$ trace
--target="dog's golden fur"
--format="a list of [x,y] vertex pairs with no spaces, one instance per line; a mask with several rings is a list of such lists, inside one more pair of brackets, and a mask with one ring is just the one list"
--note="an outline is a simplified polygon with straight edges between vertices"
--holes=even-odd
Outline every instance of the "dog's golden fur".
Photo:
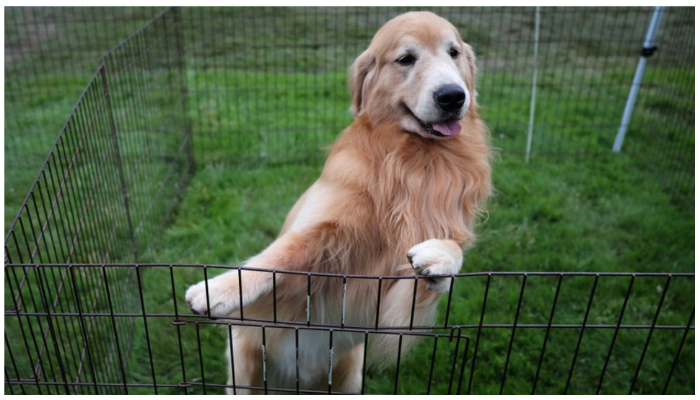
[[[276,241],[246,264],[250,267],[347,274],[382,275],[428,274],[429,266],[423,270],[397,270],[397,266],[405,263],[408,251],[435,254],[439,260],[449,259],[451,269],[434,271],[456,273],[461,266],[461,250],[474,242],[473,223],[491,192],[490,155],[487,130],[476,109],[474,54],[452,25],[431,13],[408,13],[390,21],[377,33],[370,46],[351,66],[350,76],[354,122],[346,128],[333,146],[319,179],[299,200],[289,214]],[[453,61],[470,95],[470,103],[461,120],[461,133],[454,137],[432,138],[421,132],[406,131],[407,107],[411,107],[411,90],[430,74],[430,52],[438,54],[446,37],[459,42],[459,57]],[[227,315],[244,306],[246,318],[271,318],[273,301],[271,273],[242,272],[243,304],[239,304],[238,274],[225,274],[209,281],[210,309],[202,308],[202,282],[187,292],[187,300],[195,311]],[[294,331],[270,328],[267,332],[267,373],[270,386],[294,388],[295,378],[294,341]],[[362,369],[363,336],[338,333],[334,336],[333,390],[358,392],[358,372]],[[234,350],[236,384],[262,386],[261,333],[259,328],[238,328],[231,338]],[[300,351],[301,389],[323,388],[328,375],[328,333],[304,331]],[[414,280],[387,280],[382,285],[379,324],[383,326],[407,326],[410,319]],[[349,325],[372,326],[376,318],[377,280],[348,279],[346,298],[347,312],[345,323]],[[285,321],[306,321],[306,277],[278,274],[276,284],[277,317]],[[315,278],[312,282],[310,315],[314,323],[340,323],[342,280]],[[414,325],[431,324],[442,287],[428,280],[418,286]],[[408,36],[426,52],[424,66],[404,75],[394,64],[402,40]],[[377,337],[369,354],[379,360],[396,351],[394,340],[389,335]],[[412,251],[420,243],[429,243]]]

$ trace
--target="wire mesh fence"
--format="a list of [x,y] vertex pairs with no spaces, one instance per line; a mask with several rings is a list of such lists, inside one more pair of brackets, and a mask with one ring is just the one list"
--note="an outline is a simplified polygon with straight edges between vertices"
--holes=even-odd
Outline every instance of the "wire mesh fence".
[[[688,336],[693,334],[694,307],[682,299],[693,298],[694,274],[536,273],[467,273],[451,277],[451,287],[465,286],[473,290],[476,310],[471,315],[451,308],[452,289],[434,324],[426,325],[385,326],[379,323],[379,307],[392,281],[408,280],[415,289],[423,277],[384,277],[310,273],[296,273],[315,302],[313,287],[333,281],[344,289],[337,292],[337,304],[335,315],[323,317],[304,310],[307,302],[299,302],[301,320],[283,320],[269,307],[270,315],[262,319],[247,317],[242,311],[226,319],[211,319],[190,313],[184,301],[184,275],[209,276],[239,267],[188,265],[126,264],[14,265],[6,269],[16,306],[5,313],[9,332],[16,334],[12,340],[6,339],[6,352],[11,368],[6,371],[6,383],[15,393],[219,393],[223,388],[264,392],[339,393],[333,385],[333,357],[342,357],[343,340],[367,347],[384,334],[394,337],[394,356],[381,371],[371,370],[371,352],[363,351],[361,393],[475,394],[480,393],[683,393],[692,374],[693,345]],[[252,357],[213,362],[207,357],[232,353],[232,328],[257,332],[261,345],[255,381],[227,377],[226,370],[239,363],[250,367]],[[363,323],[353,319],[352,304],[346,304],[345,293],[360,285],[373,286],[376,308]],[[328,344],[328,351],[320,354],[321,376],[329,376],[327,386],[299,382],[299,371],[320,363],[303,356],[315,346],[308,339],[316,331],[314,339]],[[291,338],[289,357],[266,357],[266,335]],[[296,369],[296,381],[286,385],[274,381],[275,372],[291,367]],[[170,282],[170,290],[151,295],[146,277]],[[418,339],[417,355],[400,351],[413,339]],[[161,340],[173,341],[176,352],[166,351],[157,344]],[[653,358],[664,370],[649,368],[644,360]],[[500,319],[494,308],[506,309],[509,319]],[[645,291],[655,291],[654,302],[646,302]],[[279,277],[294,272],[266,270]]]
[[694,65],[695,54],[694,37],[694,16],[690,14],[688,9],[667,8],[664,12],[664,16],[657,41],[658,50],[649,60],[649,66],[640,89],[640,93],[630,132],[633,138],[624,149],[646,164],[650,170],[681,198],[694,205],[694,172],[694,129],[690,129],[694,122],[694,77],[690,71]]
[[[350,8],[316,9],[221,9],[212,15],[209,10],[194,8],[184,12],[189,67],[194,71],[190,87],[193,108],[208,115],[195,121],[193,128],[199,139],[196,152],[201,162],[231,158],[231,154],[219,154],[238,133],[251,138],[234,158],[245,159],[295,158],[303,160],[319,155],[318,148],[332,140],[350,121],[345,102],[334,101],[335,95],[347,99],[346,71],[351,62],[362,51],[378,28],[392,17],[410,9],[385,7],[369,9]],[[490,127],[493,145],[505,153],[526,153],[534,64],[538,66],[533,122],[532,157],[594,156],[610,152],[653,10],[649,8],[541,8],[538,56],[533,55],[537,10],[532,8],[434,8],[430,9],[450,20],[476,51],[480,77],[479,89],[481,110]],[[638,102],[625,151],[635,155],[643,166],[650,166],[690,202],[694,202],[694,175],[687,162],[692,159],[694,114],[694,74],[694,17],[692,9],[672,8],[665,12],[657,39],[659,50],[650,58],[647,76],[642,85],[643,98]],[[291,95],[310,101],[302,103],[292,119],[266,118]],[[666,105],[674,110],[658,119],[658,108]],[[661,148],[666,149],[661,161],[654,154]]]
[[5,232],[9,226],[48,151],[75,103],[94,73],[99,59],[112,47],[151,19],[159,11],[155,8],[87,7],[6,7],[5,12],[5,138],[4,142],[6,182],[5,188],[6,206]]
[[[376,320],[384,290],[393,281],[411,279],[414,289],[422,278],[303,274],[309,298],[313,282],[332,282],[338,289],[334,315],[325,320],[300,305],[302,320],[278,320],[275,297],[269,318],[253,319],[242,314],[216,320],[189,312],[183,294],[189,284],[237,267],[163,263],[157,250],[160,234],[175,212],[195,168],[214,165],[242,171],[253,166],[321,162],[325,146],[351,121],[347,108],[346,69],[382,23],[408,8],[272,8],[210,9],[190,8],[123,14],[131,23],[148,14],[148,23],[137,29],[125,24],[126,38],[103,56],[99,46],[85,57],[97,68],[55,141],[10,227],[5,242],[5,389],[15,394],[168,393],[215,393],[254,390],[262,392],[337,393],[332,367],[342,354],[344,341],[367,346],[383,335],[394,336],[397,347],[383,369],[371,366],[371,354],[363,353],[361,393],[688,393],[694,392],[694,273],[615,273],[499,272],[467,273],[451,277],[451,290],[440,305],[437,321],[431,325],[381,326]],[[647,9],[544,9],[540,10],[538,73],[532,149],[533,160],[610,152],[651,12]],[[694,202],[694,156],[690,149],[694,141],[694,10],[668,8],[659,36],[659,51],[651,59],[624,150],[650,168],[683,197]],[[533,51],[536,9],[437,9],[433,10],[449,19],[476,50],[481,71],[480,100],[496,146],[505,152],[525,154],[534,62]],[[266,356],[265,337],[287,336],[292,354],[304,353],[304,336],[329,343],[321,361],[327,381],[310,385],[298,379],[306,361]],[[233,357],[231,333],[242,328],[254,331],[263,342],[255,381],[229,380],[227,369],[247,360]],[[366,320],[346,319],[345,290],[355,285],[370,286],[377,307]],[[275,370],[293,365],[298,380],[280,383],[273,378]],[[101,21],[85,11],[62,14],[90,24]],[[12,94],[5,99],[21,114],[43,107],[16,104]],[[51,64],[34,79],[40,93],[46,74],[60,72]],[[469,309],[455,309],[456,292],[471,299]],[[12,9],[28,21],[43,21],[30,9]],[[8,137],[19,137],[21,125],[5,124]],[[417,339],[416,349],[404,354],[398,347]],[[70,48],[57,46],[51,61]],[[6,144],[6,153],[26,154]],[[9,93],[19,93],[31,86],[19,85]],[[291,108],[291,113],[277,114],[279,108]],[[31,46],[17,53],[35,54]],[[49,27],[45,22],[20,25]]]

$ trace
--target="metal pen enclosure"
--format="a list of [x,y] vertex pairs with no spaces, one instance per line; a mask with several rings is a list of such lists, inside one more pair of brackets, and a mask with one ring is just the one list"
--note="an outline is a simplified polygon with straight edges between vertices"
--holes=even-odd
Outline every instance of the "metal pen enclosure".
[[[297,336],[313,329],[328,332],[331,365],[334,335],[351,332],[368,340],[377,335],[422,337],[432,345],[431,359],[422,360],[424,378],[420,383],[402,379],[402,353],[397,351],[394,367],[382,372],[363,371],[363,394],[388,386],[393,393],[508,393],[508,377],[528,375],[532,393],[629,392],[682,392],[688,387],[673,379],[679,367],[692,361],[688,337],[694,335],[693,273],[615,273],[500,272],[466,273],[453,277],[451,289],[433,326],[352,326],[340,315],[338,325],[318,324],[309,313],[305,321],[280,321],[275,314],[261,321],[235,315],[231,320],[213,320],[191,314],[184,304],[182,271],[192,271],[202,279],[238,267],[150,262],[162,231],[195,169],[215,162],[235,168],[257,168],[272,164],[317,163],[323,159],[319,150],[344,128],[329,116],[347,111],[323,106],[323,98],[345,94],[345,69],[371,38],[366,35],[403,9],[222,9],[213,14],[201,9],[165,9],[100,58],[99,65],[55,141],[8,232],[5,243],[5,389],[14,394],[167,393],[208,393],[247,388],[245,384],[224,381],[209,366],[209,354],[221,355],[225,348],[210,349],[206,339],[215,328],[229,331],[240,324],[265,331],[288,328]],[[596,108],[602,97],[625,99],[630,80],[624,71],[637,60],[624,49],[638,48],[650,14],[649,9],[607,10],[542,9],[539,36],[538,96],[532,143],[532,157],[590,156],[609,151],[621,113]],[[455,24],[478,51],[483,76],[480,101],[485,104],[495,146],[506,152],[525,152],[532,78],[532,43],[535,15],[532,9],[436,9]],[[669,86],[663,74],[674,73],[684,82],[685,72],[676,66],[692,62],[687,31],[688,9],[669,9],[665,21],[677,21],[658,39],[659,47],[679,50],[664,52],[658,69],[650,68],[644,90],[668,91],[669,104],[646,106],[643,89],[638,100],[645,111],[664,106],[680,110],[670,119],[634,119],[625,145],[630,157],[653,158],[653,169],[685,198],[692,200],[695,178],[686,171],[692,159],[686,111],[695,107],[679,83]],[[299,110],[292,119],[272,120],[269,98],[289,99],[293,96],[319,96],[319,109]],[[345,285],[367,278],[377,283],[377,310],[381,303],[381,282],[408,278],[420,285],[420,278],[306,274],[309,297],[313,279],[338,279]],[[470,317],[450,308],[455,284],[470,287],[481,301]],[[170,290],[160,301],[172,310],[164,312],[143,299],[150,280],[170,281]],[[335,393],[330,368],[327,390],[273,387],[264,378],[260,392]],[[553,362],[546,351],[549,344],[568,341],[571,351],[562,365]],[[175,340],[179,351],[168,363],[151,346],[158,340]],[[626,336],[637,337],[641,352],[621,355],[614,344]],[[587,117],[572,123],[556,119],[557,114],[569,108]],[[538,303],[526,295],[535,287],[548,287],[551,296]],[[513,319],[499,321],[488,314],[491,307],[509,308]],[[643,368],[649,356],[664,359],[665,371],[652,371]],[[585,344],[602,340],[610,343],[607,352],[594,355]],[[566,93],[582,91],[591,102],[573,104]],[[649,304],[637,293],[656,290],[658,303]],[[668,307],[680,307],[684,319],[667,318]],[[232,135],[249,137],[247,141],[236,141],[236,155],[231,157]],[[645,318],[630,318],[627,309],[645,309]],[[163,380],[165,370],[177,369],[178,380]],[[501,378],[494,382],[479,379],[488,370]],[[185,338],[196,338],[197,349],[182,346]],[[276,72],[297,75],[292,83]],[[226,119],[224,110],[233,110],[237,118]],[[502,99],[523,98],[516,106]],[[498,359],[478,357],[486,352]],[[486,25],[497,19],[502,25]]]

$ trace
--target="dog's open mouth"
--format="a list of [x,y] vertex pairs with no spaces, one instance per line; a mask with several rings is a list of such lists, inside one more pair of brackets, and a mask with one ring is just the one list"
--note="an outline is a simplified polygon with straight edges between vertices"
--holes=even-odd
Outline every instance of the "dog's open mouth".
[[449,119],[442,122],[430,124],[425,124],[426,131],[434,135],[439,136],[450,137],[457,136],[461,131],[462,125],[460,119]]
[[460,119],[452,118],[446,119],[440,122],[427,123],[418,118],[407,105],[406,109],[410,115],[418,121],[429,134],[439,137],[453,137],[458,135],[461,131],[462,125]]

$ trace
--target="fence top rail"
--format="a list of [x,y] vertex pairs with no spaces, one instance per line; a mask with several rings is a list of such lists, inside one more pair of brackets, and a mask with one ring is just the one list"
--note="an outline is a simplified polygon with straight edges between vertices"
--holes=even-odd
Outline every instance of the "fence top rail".
[[[115,267],[140,268],[199,268],[204,270],[213,269],[219,269],[264,272],[276,274],[282,274],[308,276],[317,276],[339,278],[364,279],[414,279],[427,278],[416,275],[375,275],[353,274],[332,273],[305,271],[296,271],[277,269],[253,268],[254,267],[207,264],[161,263],[71,263],[67,264],[17,263],[6,263],[5,268],[31,268],[48,267],[71,268],[92,268]],[[576,271],[479,271],[444,275],[432,275],[428,278],[447,277],[508,276],[588,276],[592,277],[601,276],[632,277],[665,277],[669,278],[680,277],[694,277],[696,273],[668,272],[606,272]]]

